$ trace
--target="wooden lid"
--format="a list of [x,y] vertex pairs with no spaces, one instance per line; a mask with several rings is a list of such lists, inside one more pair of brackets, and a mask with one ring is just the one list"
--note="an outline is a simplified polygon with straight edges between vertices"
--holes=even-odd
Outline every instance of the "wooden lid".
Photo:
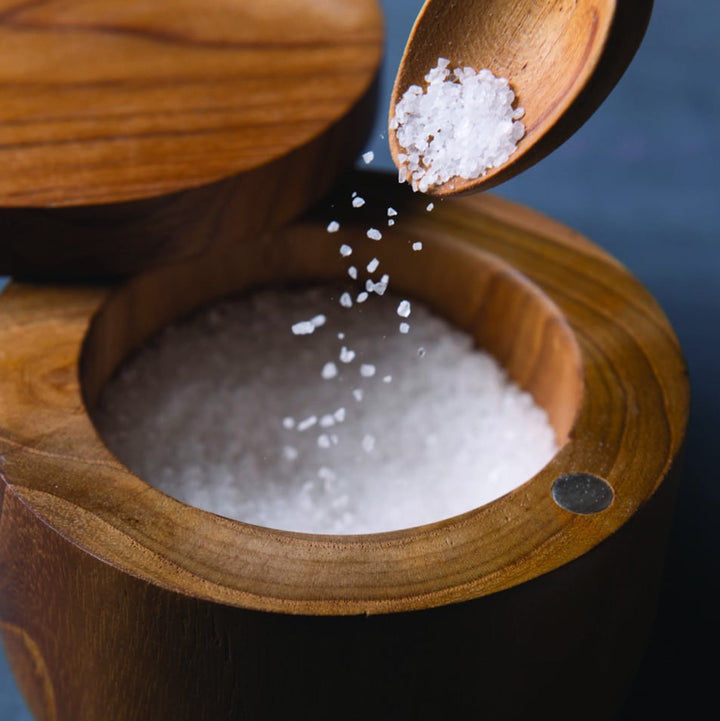
[[[0,4],[0,229],[3,233],[0,273],[85,276],[133,272],[148,265],[196,252],[208,245],[207,231],[189,247],[177,247],[171,216],[213,225],[202,206],[245,198],[248,235],[291,218],[321,194],[360,149],[371,115],[343,124],[369,90],[378,68],[382,49],[382,16],[376,0],[273,0],[154,0],[108,0],[101,3],[76,0],[54,0],[42,3]],[[110,261],[94,248],[107,229],[121,226],[112,243],[131,243],[124,255],[107,245]],[[187,201],[187,191],[221,183],[217,192]],[[134,248],[132,234],[148,232],[140,220],[147,220],[150,235]],[[221,182],[246,178],[241,189]],[[179,211],[168,198],[185,197]]]

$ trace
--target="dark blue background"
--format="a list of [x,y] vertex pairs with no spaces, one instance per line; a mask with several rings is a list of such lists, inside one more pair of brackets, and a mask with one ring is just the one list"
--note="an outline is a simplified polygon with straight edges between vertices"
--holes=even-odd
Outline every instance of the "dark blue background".
[[[716,0],[656,0],[654,14],[644,43],[629,71],[603,106],[575,136],[549,158],[497,190],[579,230],[621,260],[656,296],[675,328],[688,362],[694,392],[685,468],[654,636],[623,719],[687,719],[714,715],[720,636],[717,629],[720,599],[720,374],[717,369],[720,343],[720,45],[720,2]],[[393,75],[415,14],[422,3],[417,0],[383,0],[388,24],[388,46],[381,98],[388,98]],[[4,657],[0,653],[0,721],[31,721],[12,681]],[[387,108],[381,104],[371,146],[377,156],[372,168],[392,168],[384,137]]]

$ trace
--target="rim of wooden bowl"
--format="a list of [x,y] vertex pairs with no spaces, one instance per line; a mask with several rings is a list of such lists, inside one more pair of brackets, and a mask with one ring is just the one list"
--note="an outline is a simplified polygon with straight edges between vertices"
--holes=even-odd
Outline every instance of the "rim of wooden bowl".
[[[669,323],[649,293],[614,259],[573,231],[522,206],[488,195],[441,201],[432,213],[426,211],[427,198],[414,196],[388,176],[358,172],[344,181],[333,197],[303,219],[251,245],[153,270],[112,286],[11,284],[0,299],[0,396],[6,400],[0,414],[0,450],[5,494],[13,494],[39,517],[76,546],[131,575],[178,592],[221,603],[265,611],[325,615],[370,614],[427,608],[499,592],[556,569],[589,551],[627,522],[660,486],[680,450],[687,420],[689,391],[683,358]],[[469,512],[422,527],[362,536],[321,536],[261,528],[192,508],[156,490],[126,469],[103,445],[86,409],[125,353],[166,322],[211,299],[272,282],[338,279],[346,273],[337,249],[342,241],[355,246],[355,259],[381,251],[395,291],[416,293],[422,277],[421,300],[478,333],[478,299],[489,293],[500,304],[509,289],[508,313],[529,328],[522,346],[508,351],[522,386],[546,365],[563,373],[554,426],[565,444],[546,467],[510,494]],[[608,509],[593,515],[571,513],[555,503],[551,493],[554,480],[566,473],[588,473],[608,481],[615,497]],[[388,205],[399,211],[395,227],[383,231],[382,247],[364,237],[368,226],[382,227]],[[351,190],[367,200],[362,213],[350,207]],[[341,233],[328,234],[324,227],[333,219],[341,221]],[[409,251],[413,240],[423,240],[422,253]]]

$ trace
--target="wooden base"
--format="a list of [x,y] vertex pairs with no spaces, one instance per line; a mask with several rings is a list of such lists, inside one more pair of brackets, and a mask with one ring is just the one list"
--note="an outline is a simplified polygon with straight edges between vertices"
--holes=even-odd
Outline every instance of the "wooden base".
[[[40,718],[70,721],[223,718],[403,719],[539,717],[604,719],[617,707],[642,647],[652,613],[673,487],[669,479],[682,443],[688,409],[688,387],[681,353],[668,323],[650,296],[618,263],[575,233],[524,208],[488,196],[444,201],[430,214],[425,202],[383,175],[355,174],[311,216],[255,243],[155,270],[111,286],[44,286],[14,282],[0,298],[0,453],[4,457],[0,529],[0,616],[11,662]],[[422,299],[482,342],[547,409],[563,448],[543,470],[514,492],[469,513],[423,527],[366,536],[317,536],[269,530],[233,521],[186,506],[151,488],[119,463],[97,437],[86,409],[123,357],[163,324],[201,304],[262,285],[346,277],[337,247],[350,242],[358,264],[380,252],[394,290]],[[569,512],[553,501],[552,486],[559,476],[588,473],[609,482],[615,498],[607,509],[589,516]],[[369,226],[382,227],[388,204],[400,214],[379,244],[364,237]],[[359,211],[348,204],[354,189],[368,201]],[[329,235],[324,228],[331,219],[340,220],[342,232]],[[424,242],[419,254],[409,248],[415,239]]]

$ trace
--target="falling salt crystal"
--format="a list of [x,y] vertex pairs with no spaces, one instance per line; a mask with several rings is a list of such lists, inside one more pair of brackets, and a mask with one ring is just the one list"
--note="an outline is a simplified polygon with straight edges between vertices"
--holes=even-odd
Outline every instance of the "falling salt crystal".
[[339,249],[341,256],[346,257],[352,254],[352,249],[349,245],[345,244],[342,244]]
[[346,308],[352,307],[352,298],[349,292],[343,292],[339,300],[340,305]]
[[350,266],[347,271],[349,276],[353,279],[357,279],[358,276],[358,272],[356,267],[354,266]]
[[328,224],[327,229],[326,229],[328,233],[333,233],[338,232],[340,228],[340,224],[336,221],[332,221]]
[[361,443],[363,449],[366,453],[370,453],[374,450],[375,444],[375,437],[367,433],[363,438]]
[[345,337],[345,333],[343,332],[338,332],[337,337],[339,340],[343,340]]
[[363,153],[362,158],[365,163],[365,164],[369,164],[373,161],[374,157],[374,152],[372,151],[368,151],[368,152]]
[[327,428],[333,426],[335,423],[335,417],[331,414],[325,414],[320,418],[319,425],[323,428]]
[[340,350],[339,358],[341,362],[346,364],[352,362],[356,355],[355,351],[351,350],[344,346]]
[[382,234],[378,229],[374,228],[369,228],[366,233],[367,237],[373,240],[379,240],[382,238]]
[[397,212],[394,208],[390,207],[388,207],[387,210],[387,215],[388,217],[392,217],[397,216]]
[[360,372],[361,376],[366,377],[371,377],[375,375],[376,369],[375,365],[371,364],[361,364],[360,368]]
[[357,295],[356,299],[356,303],[364,303],[368,298],[369,297],[367,292],[363,291]]
[[354,389],[352,392],[354,399],[359,402],[362,401],[364,393],[362,389]]
[[319,314],[310,319],[310,323],[312,324],[314,328],[318,328],[323,326],[327,320],[326,316],[323,314]]
[[338,373],[337,365],[333,362],[327,362],[323,367],[321,374],[323,378],[327,380],[335,378]]
[[317,474],[320,479],[326,482],[330,482],[331,483],[336,480],[337,476],[332,470],[324,466],[319,468]]
[[415,251],[421,251],[423,246],[421,241],[417,241],[412,244],[412,249]]
[[430,212],[431,211],[434,209],[434,203],[430,202],[426,207],[426,211]]
[[339,423],[342,423],[345,419],[346,415],[346,411],[344,407],[340,407],[335,411],[334,416],[335,420]]
[[391,218],[390,217],[387,221],[388,228],[394,225],[395,224],[395,220]]
[[352,199],[352,206],[355,208],[359,208],[363,206],[365,203],[365,201],[362,197],[358,196]]
[[283,427],[289,430],[290,429],[294,428],[295,424],[295,419],[289,416],[287,416],[283,418],[282,423]]
[[296,335],[308,335],[313,333],[315,329],[315,325],[309,321],[301,321],[296,323],[291,326],[292,333]]
[[318,447],[325,449],[330,448],[331,444],[329,436],[326,434],[320,434],[317,439],[317,443]]
[[357,191],[353,191],[351,194],[351,198],[353,198],[357,197],[358,194]]
[[297,449],[291,446],[283,446],[283,456],[286,460],[293,461],[297,459],[299,455]]
[[402,300],[397,308],[397,314],[402,317],[406,318],[410,316],[411,312],[411,303],[407,300]]
[[382,380],[386,383],[390,383],[392,380],[392,375],[385,375]]
[[375,257],[367,264],[366,268],[369,273],[372,273],[378,268],[379,264],[379,260]]
[[406,322],[401,322],[399,325],[399,329],[400,333],[404,334],[408,333],[410,329],[410,325]]
[[314,426],[317,422],[317,416],[312,415],[299,422],[297,429],[302,432]]

